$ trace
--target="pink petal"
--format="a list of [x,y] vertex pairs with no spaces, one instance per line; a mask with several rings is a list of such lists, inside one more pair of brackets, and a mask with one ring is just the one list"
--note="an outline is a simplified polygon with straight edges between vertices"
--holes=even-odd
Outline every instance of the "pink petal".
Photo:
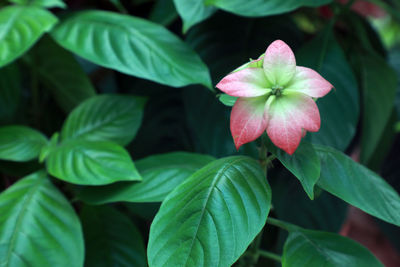
[[292,78],[294,76],[296,69],[296,64],[295,57],[293,52],[287,44],[280,40],[276,40],[266,49],[263,65],[264,71],[267,78],[273,86],[274,85],[285,86]]
[[223,78],[216,86],[219,89],[229,95],[237,97],[254,97],[263,95],[269,92],[268,86],[268,82],[266,78],[262,68],[247,68],[231,73]]
[[266,130],[267,120],[264,115],[264,111],[266,102],[266,97],[257,97],[255,98],[239,98],[234,105],[231,113],[230,126],[232,135],[236,148],[239,149],[241,145],[252,141],[258,138]]
[[296,67],[296,72],[293,78],[286,88],[285,87],[285,92],[298,92],[303,93],[312,97],[321,97],[327,94],[333,87],[331,84],[315,71],[309,68],[303,67]]
[[273,143],[278,147],[284,150],[290,155],[294,153],[298,146],[305,131],[303,130],[314,132],[318,131],[320,127],[320,117],[317,105],[312,98],[300,93],[292,93],[287,95],[283,95],[275,99],[271,104],[269,110],[269,119],[267,129],[267,133]]

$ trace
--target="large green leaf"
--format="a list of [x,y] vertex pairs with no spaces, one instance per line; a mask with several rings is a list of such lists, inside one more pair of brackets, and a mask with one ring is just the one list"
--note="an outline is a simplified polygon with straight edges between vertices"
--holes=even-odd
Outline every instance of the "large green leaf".
[[72,183],[84,185],[103,185],[112,183],[118,181],[139,181],[141,178],[128,152],[122,147],[114,143],[102,141],[95,141],[73,140],[64,143],[57,147],[52,148],[46,159],[46,164],[48,173],[62,180]]
[[78,218],[70,204],[65,198],[49,180],[44,171],[40,171],[24,178],[13,185],[8,189],[0,194],[0,266],[5,267],[27,267],[31,266],[50,267],[58,266],[62,267],[77,266],[83,266],[84,256],[84,247],[81,226]]
[[327,4],[331,2],[332,0],[270,0],[266,1],[262,0],[205,0],[204,1],[206,5],[212,5],[218,7],[222,9],[239,15],[252,17],[263,16],[275,15],[280,14],[291,11],[303,6],[310,7],[315,7]]
[[28,127],[22,126],[6,126],[0,128],[0,159],[6,160],[17,161],[28,161],[38,157],[41,150],[43,146],[47,145],[47,139],[44,135],[37,131]]
[[387,222],[400,226],[400,197],[396,191],[380,177],[376,174],[363,166],[355,162],[350,158],[342,153],[330,147],[318,146],[314,146],[321,159],[321,175],[318,184],[323,189],[347,202],[352,205],[370,214]]
[[0,10],[0,67],[4,66],[19,57],[25,52],[39,39],[41,35],[50,30],[58,21],[56,17],[46,10],[32,6],[8,6]]
[[377,147],[393,109],[397,86],[397,77],[396,73],[388,64],[384,59],[374,55],[367,55],[364,53],[359,55],[359,62],[361,84],[363,89],[362,93],[363,105],[362,133],[361,138],[361,146],[360,161],[366,165]]
[[204,0],[173,0],[177,10],[183,21],[183,31],[186,32],[189,28],[211,16],[216,10],[216,8],[211,6],[207,6],[204,4]]
[[8,0],[13,3],[20,4],[37,6],[49,8],[54,8],[56,7],[61,8],[65,8],[66,6],[66,4],[62,1],[64,0]]
[[33,48],[27,59],[31,66],[35,70],[46,87],[53,95],[57,102],[67,113],[84,100],[95,95],[96,93],[89,79],[73,55],[59,46],[49,37],[45,37]]
[[90,204],[100,204],[120,201],[133,202],[161,202],[174,189],[196,171],[215,159],[210,156],[199,154],[183,152],[174,152],[170,153],[150,156],[136,162],[136,166],[143,179],[140,183],[118,183],[102,187],[86,187],[79,191],[79,198]]
[[242,254],[264,225],[270,208],[271,192],[265,176],[258,162],[249,158],[241,156],[225,158],[212,162],[195,173],[169,194],[162,204],[151,226],[148,249],[149,267],[162,266],[231,266]]
[[20,74],[17,64],[11,64],[7,66],[0,69],[0,123],[5,122],[9,122],[13,121],[13,118],[20,103],[22,87]]
[[297,267],[301,266],[314,267],[335,267],[339,266],[344,267],[384,267],[367,249],[351,239],[333,233],[301,229],[297,229],[289,232],[289,236],[284,246],[284,249],[282,257],[282,267]]
[[211,83],[207,67],[201,60],[199,56],[182,41],[162,26],[140,18],[103,11],[84,11],[71,16],[60,24],[52,31],[52,35],[59,44],[84,58],[102,66],[114,69],[127,74],[147,79],[171,86],[177,87],[199,83],[211,88]]
[[65,122],[62,128],[61,135],[62,140],[73,139],[81,139],[93,141],[112,141],[122,145],[128,144],[135,136],[141,124],[145,102],[144,98],[125,95],[99,95],[91,98],[85,101],[71,112]]
[[345,150],[350,143],[355,133],[359,116],[359,100],[356,80],[342,50],[336,41],[330,29],[327,29],[314,39],[299,50],[296,54],[298,65],[309,67],[317,71],[334,86],[334,89],[326,96],[317,101],[321,118],[321,129],[316,133],[311,133],[306,136],[314,143],[332,146],[340,150]]
[[139,231],[128,217],[114,209],[106,206],[100,207],[95,207],[85,206],[82,211],[81,216],[82,223],[85,239],[85,266],[108,267],[112,266],[129,267],[146,267],[146,254],[142,238]]
[[170,24],[176,19],[178,18],[178,14],[174,5],[173,0],[160,0],[155,2],[151,11],[149,15],[149,19],[154,22],[160,24],[164,26],[168,26]]
[[290,155],[278,148],[270,142],[269,149],[279,160],[301,183],[303,187],[310,199],[314,199],[314,186],[319,179],[321,166],[320,160],[312,145],[309,143],[303,141],[299,146],[294,154]]

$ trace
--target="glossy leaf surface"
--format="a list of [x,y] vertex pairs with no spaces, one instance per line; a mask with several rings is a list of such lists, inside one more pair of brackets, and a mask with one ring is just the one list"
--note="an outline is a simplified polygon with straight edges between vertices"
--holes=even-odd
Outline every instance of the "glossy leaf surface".
[[25,126],[6,126],[4,127],[0,127],[0,159],[6,160],[17,161],[28,161],[38,157],[41,150],[43,146],[47,145],[47,138],[41,133],[35,130]]
[[162,202],[167,195],[196,171],[215,159],[210,156],[199,154],[183,152],[173,152],[170,153],[155,155],[139,160],[135,163],[137,168],[143,179],[141,182],[129,183],[122,182],[102,187],[86,187],[79,192],[79,197],[84,201],[91,204],[99,204],[122,201],[127,202]]
[[135,166],[128,152],[122,147],[116,144],[110,142],[100,141],[95,142],[91,141],[72,140],[52,149],[46,160],[46,165],[48,173],[60,179],[71,183],[85,185],[100,185],[109,184],[118,181],[137,181],[141,180],[141,176],[137,171]]
[[135,136],[141,124],[145,102],[145,99],[140,97],[117,95],[101,95],[88,99],[72,111],[69,115],[62,128],[61,135],[61,140],[75,139],[95,141],[112,141],[122,145],[128,144]]
[[162,204],[151,226],[148,250],[149,266],[230,266],[237,260],[264,225],[270,208],[271,192],[263,172],[258,162],[246,157],[227,157],[213,162],[199,170],[169,194]]
[[68,18],[60,24],[52,31],[52,35],[60,45],[86,59],[102,66],[116,70],[127,74],[154,81],[171,86],[179,87],[194,83],[199,83],[211,87],[210,79],[207,67],[193,50],[177,37],[162,26],[140,18],[103,11],[83,11]]
[[75,266],[83,266],[84,254],[84,250],[83,237],[80,222],[72,207],[67,200],[49,180],[44,171],[39,171],[22,179],[0,194],[0,266],[5,267],[11,267],[18,266],[25,267],[32,266],[51,267],[58,266],[62,267]]

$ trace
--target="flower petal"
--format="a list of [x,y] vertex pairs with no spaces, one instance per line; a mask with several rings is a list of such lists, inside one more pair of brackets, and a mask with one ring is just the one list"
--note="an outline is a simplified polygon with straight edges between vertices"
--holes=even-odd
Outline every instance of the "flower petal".
[[232,135],[236,148],[239,149],[241,145],[252,141],[258,138],[266,130],[267,120],[264,115],[265,104],[266,102],[266,97],[256,97],[254,98],[239,98],[234,105],[231,113],[230,126]]
[[304,130],[314,132],[318,131],[320,127],[320,117],[317,105],[310,97],[300,93],[292,93],[287,95],[283,95],[275,99],[271,104],[268,111],[269,113],[269,119],[267,129],[267,133],[273,143],[278,147],[282,149],[291,155],[297,148],[304,133]]
[[291,80],[295,73],[296,69],[296,64],[295,57],[293,52],[287,44],[280,40],[276,40],[266,50],[263,64],[263,68],[266,76],[272,85],[284,86]]
[[296,68],[296,72],[293,78],[288,85],[284,90],[287,92],[298,92],[303,93],[312,97],[321,97],[327,94],[333,87],[331,84],[315,71],[309,68],[297,66]]
[[229,95],[237,97],[254,97],[263,95],[269,92],[268,85],[269,85],[262,68],[247,68],[236,72],[231,73],[224,77],[216,86],[219,89]]

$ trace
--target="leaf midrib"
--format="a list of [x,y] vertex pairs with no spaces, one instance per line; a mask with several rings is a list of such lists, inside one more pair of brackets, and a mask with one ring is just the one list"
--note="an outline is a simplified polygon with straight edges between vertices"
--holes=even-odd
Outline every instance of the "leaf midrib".
[[[214,189],[216,184],[219,182],[220,178],[224,176],[224,172],[237,162],[245,160],[242,158],[238,159],[237,159],[226,165],[223,169],[218,171],[215,176],[214,180],[210,186],[210,188],[205,199],[204,204],[202,207],[200,216],[199,221],[192,239],[189,250],[188,255],[185,261],[183,266],[187,266],[187,263],[190,256],[191,255],[195,239],[196,239],[199,228],[201,223],[203,219],[204,214],[212,193]],[[219,260],[220,262],[220,257]],[[218,265],[219,267],[219,262]]]

